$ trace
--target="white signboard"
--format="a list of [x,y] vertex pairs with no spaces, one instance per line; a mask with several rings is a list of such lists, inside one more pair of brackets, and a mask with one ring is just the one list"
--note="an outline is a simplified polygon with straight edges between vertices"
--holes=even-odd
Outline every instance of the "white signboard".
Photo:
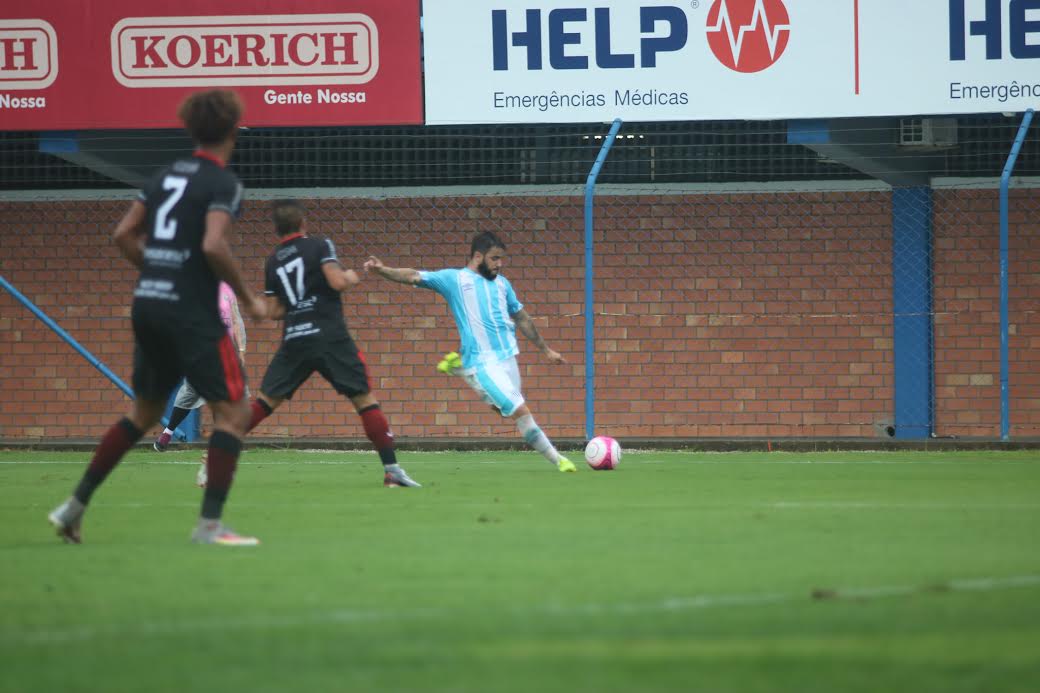
[[488,0],[428,0],[424,4],[424,31],[426,120],[427,124],[609,121],[619,117],[627,121],[806,118],[1020,111],[1040,107],[1040,0]]

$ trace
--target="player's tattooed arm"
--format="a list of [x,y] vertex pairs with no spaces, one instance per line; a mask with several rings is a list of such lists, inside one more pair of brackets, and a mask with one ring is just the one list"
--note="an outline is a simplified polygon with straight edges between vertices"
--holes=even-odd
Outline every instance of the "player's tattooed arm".
[[543,352],[551,363],[565,363],[564,357],[549,347],[539,333],[532,320],[525,310],[522,309],[512,316],[518,330],[539,349]]
[[409,268],[394,268],[385,266],[380,259],[374,256],[370,256],[368,260],[364,263],[364,269],[369,272],[374,272],[385,278],[398,283],[414,285],[419,283],[420,279],[420,274],[417,270]]
[[135,200],[117,226],[113,233],[113,240],[119,248],[124,257],[137,267],[141,268],[143,264],[143,253],[146,236],[145,222],[148,210],[142,202]]

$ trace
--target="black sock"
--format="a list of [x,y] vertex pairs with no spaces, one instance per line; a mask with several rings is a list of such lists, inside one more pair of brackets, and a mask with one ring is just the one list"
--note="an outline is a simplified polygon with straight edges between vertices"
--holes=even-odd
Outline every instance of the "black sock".
[[200,515],[203,519],[210,520],[219,520],[222,515],[222,510],[229,494],[229,488],[220,489],[210,488],[207,481],[207,486],[204,492],[203,502]]
[[167,426],[171,431],[175,431],[177,428],[189,414],[191,410],[178,407],[173,407]]

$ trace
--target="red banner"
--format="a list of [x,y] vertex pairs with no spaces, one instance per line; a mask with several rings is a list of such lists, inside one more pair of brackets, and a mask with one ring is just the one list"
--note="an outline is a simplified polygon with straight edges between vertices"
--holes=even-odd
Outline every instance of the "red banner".
[[175,114],[178,103],[191,91],[220,87],[237,90],[246,104],[245,126],[380,125],[422,123],[420,69],[419,0],[185,0],[142,3],[136,0],[6,0],[0,10],[0,130],[30,130],[180,127]]

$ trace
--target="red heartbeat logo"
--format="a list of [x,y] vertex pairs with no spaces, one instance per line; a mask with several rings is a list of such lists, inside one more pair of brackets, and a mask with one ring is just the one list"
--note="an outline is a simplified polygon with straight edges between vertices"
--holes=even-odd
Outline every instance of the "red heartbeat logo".
[[789,15],[782,0],[715,0],[708,14],[707,25],[707,35],[709,46],[721,63],[733,70],[745,73],[759,72],[775,64],[785,51],[790,35]]

